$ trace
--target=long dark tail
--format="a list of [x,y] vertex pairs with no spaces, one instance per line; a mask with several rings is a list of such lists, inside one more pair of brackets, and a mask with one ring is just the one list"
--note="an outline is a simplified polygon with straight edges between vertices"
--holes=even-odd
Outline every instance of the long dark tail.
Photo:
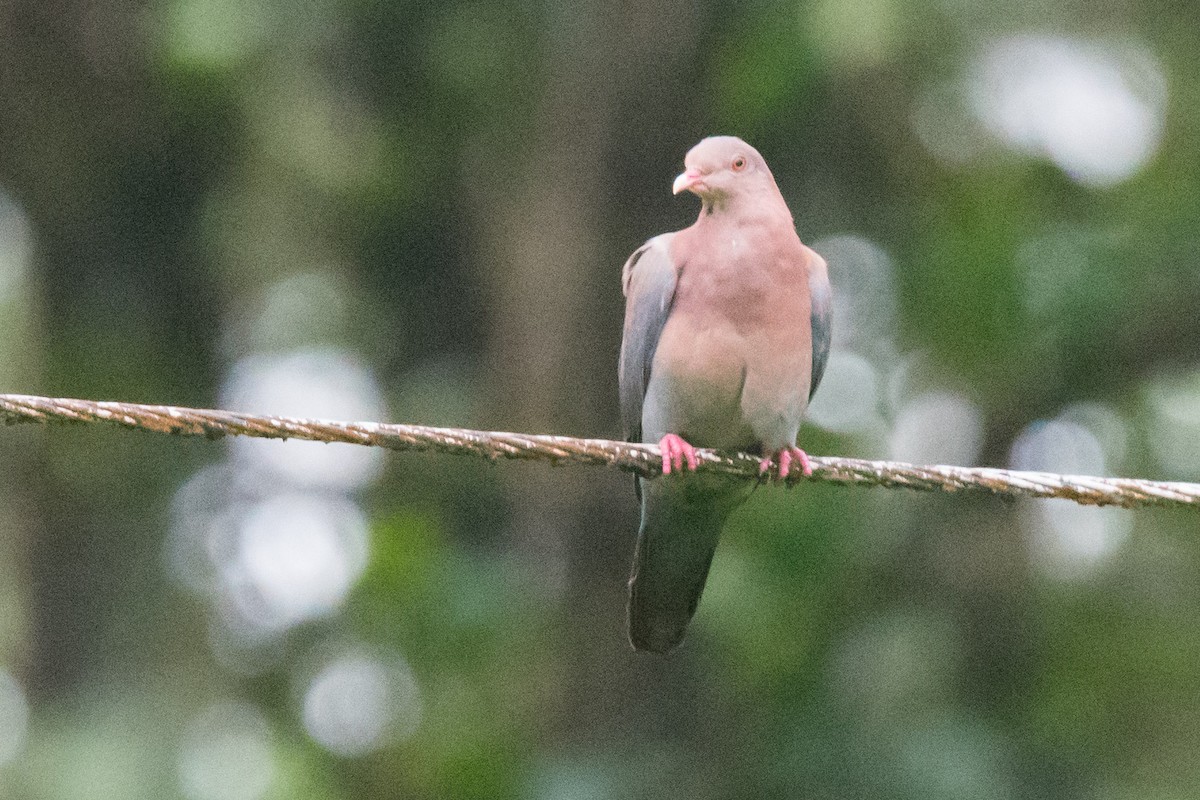
[[629,637],[634,649],[665,653],[679,643],[700,599],[725,519],[747,495],[743,489],[702,479],[682,476],[641,482],[642,516],[629,588]]

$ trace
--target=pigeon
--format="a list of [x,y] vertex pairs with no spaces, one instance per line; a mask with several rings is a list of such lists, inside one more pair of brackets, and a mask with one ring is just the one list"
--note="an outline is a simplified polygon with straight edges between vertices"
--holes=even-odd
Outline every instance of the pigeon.
[[751,491],[744,484],[695,473],[697,446],[758,454],[763,475],[785,478],[794,470],[811,473],[808,457],[796,444],[800,424],[828,362],[831,330],[831,293],[825,260],[799,240],[791,213],[764,159],[756,149],[733,135],[705,138],[685,155],[685,171],[674,180],[673,193],[692,192],[701,198],[698,220],[687,229],[654,237],[633,253],[621,270],[626,306],[619,370],[620,402],[626,440],[660,446],[663,477],[635,479],[641,503],[641,520],[629,589],[629,637],[634,649],[661,653],[673,649],[681,640],[700,600],[724,521]]

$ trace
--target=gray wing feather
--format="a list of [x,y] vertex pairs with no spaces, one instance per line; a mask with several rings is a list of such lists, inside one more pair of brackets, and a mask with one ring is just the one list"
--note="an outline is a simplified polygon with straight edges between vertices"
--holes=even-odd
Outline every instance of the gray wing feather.
[[810,266],[809,277],[809,284],[811,299],[811,318],[813,355],[809,397],[810,401],[815,393],[825,371],[830,351],[832,331],[832,295],[825,262],[821,256],[813,252],[813,261]]
[[676,287],[678,272],[670,257],[668,246],[673,234],[664,234],[649,241],[635,252],[624,265],[622,277],[624,293],[626,297],[626,311],[619,369],[620,398],[625,440],[633,442],[640,441],[643,402],[650,376],[651,366],[663,327],[669,315]]

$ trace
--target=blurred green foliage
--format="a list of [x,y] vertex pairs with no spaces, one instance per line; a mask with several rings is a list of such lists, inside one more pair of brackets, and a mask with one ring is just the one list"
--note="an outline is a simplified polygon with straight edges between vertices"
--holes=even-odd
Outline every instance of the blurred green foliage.
[[[710,132],[744,135],[768,158],[806,242],[865,241],[884,254],[875,283],[828,252],[840,305],[841,384],[833,367],[801,441],[812,452],[868,456],[967,453],[980,463],[1184,479],[1200,478],[1199,97],[1195,89],[1200,17],[1192,6],[1148,0],[1096,4],[839,0],[550,4],[316,0],[302,4],[183,0],[53,5],[20,0],[5,7],[0,46],[0,391],[209,406],[221,403],[243,361],[321,350],[367,363],[393,418],[405,422],[615,436],[620,264],[646,237],[690,223],[696,204],[668,192],[686,149]],[[388,454],[382,474],[355,484],[319,464],[299,488],[226,445],[70,428],[2,431],[0,450],[0,796],[17,800],[437,797],[608,798],[1180,798],[1200,796],[1194,751],[1200,730],[1200,544],[1189,513],[1126,512],[828,487],[764,488],[732,519],[687,643],[665,659],[631,653],[624,639],[624,586],[636,528],[636,504],[627,475]],[[250,636],[233,624],[271,600],[221,583],[229,541],[204,540],[213,576],[175,562],[179,531],[207,526],[179,488],[218,463],[232,475],[211,519],[234,516],[280,487],[361,506],[369,533],[365,565],[324,608]],[[323,707],[315,687],[339,654],[360,654],[391,677],[391,694],[350,693]],[[913,417],[916,400],[950,395],[958,416]],[[335,375],[331,386],[292,386],[292,399],[317,400],[353,382]],[[377,713],[392,727],[352,753],[356,734]],[[287,548],[254,567],[289,578]],[[306,584],[286,579],[275,590],[303,601]]]

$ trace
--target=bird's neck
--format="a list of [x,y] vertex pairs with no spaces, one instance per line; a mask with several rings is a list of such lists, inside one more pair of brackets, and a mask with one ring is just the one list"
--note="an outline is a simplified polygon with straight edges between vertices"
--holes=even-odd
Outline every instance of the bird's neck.
[[699,228],[715,228],[729,225],[738,226],[759,226],[770,227],[778,225],[794,229],[794,220],[785,202],[780,198],[775,202],[764,202],[747,198],[739,198],[728,195],[703,198],[702,207],[695,226]]
[[724,214],[728,210],[730,203],[728,196],[722,195],[717,196],[710,196],[702,198],[702,206],[699,218],[702,220],[715,214]]

